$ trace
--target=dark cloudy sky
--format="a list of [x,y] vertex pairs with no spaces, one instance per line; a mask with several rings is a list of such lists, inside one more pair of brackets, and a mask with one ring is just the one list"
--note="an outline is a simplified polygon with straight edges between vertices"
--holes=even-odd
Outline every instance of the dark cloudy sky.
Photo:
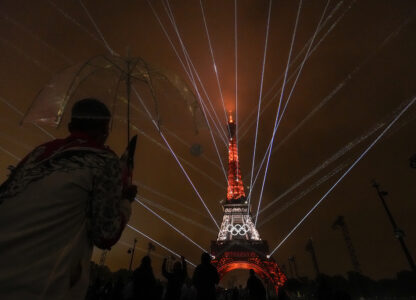
[[[359,156],[393,118],[401,107],[416,95],[415,73],[416,61],[416,2],[410,1],[374,0],[370,1],[332,0],[328,6],[321,29],[316,36],[311,56],[307,59],[277,133],[264,193],[262,207],[281,197],[259,216],[260,233],[272,249],[333,184],[354,159]],[[300,275],[313,276],[312,262],[304,248],[308,238],[313,237],[321,271],[330,274],[346,274],[352,267],[341,233],[330,228],[337,215],[344,214],[363,273],[374,278],[391,277],[408,266],[376,194],[370,183],[374,177],[390,192],[387,201],[399,225],[406,233],[406,241],[411,252],[416,256],[415,189],[416,170],[409,168],[408,158],[416,152],[416,107],[412,106],[383,138],[335,189],[322,204],[274,255],[279,264],[286,264],[289,256],[296,256]],[[53,74],[93,56],[108,53],[99,34],[79,2],[58,0],[1,0],[0,9],[0,181],[8,175],[7,167],[14,164],[35,146],[51,138],[33,125],[18,126],[22,117],[19,113],[27,110],[40,89],[49,82]],[[140,109],[132,114],[133,124],[140,130],[134,178],[139,182],[139,195],[151,201],[152,208],[206,249],[216,237],[216,228],[157,132]],[[140,56],[145,60],[177,74],[190,83],[148,3],[143,0],[102,1],[84,0],[85,5],[109,46],[122,55]],[[249,185],[255,130],[255,115],[258,103],[268,8],[268,0],[237,0],[238,40],[238,107],[240,160],[244,184]],[[225,198],[226,183],[207,127],[201,127],[198,134],[190,121],[188,109],[183,102],[175,102],[173,108],[165,109],[166,136],[218,223],[222,217],[220,201]],[[286,67],[299,1],[273,0],[263,90],[262,114],[260,121],[256,162],[263,157],[270,139],[280,94],[281,77]],[[224,121],[223,111],[198,0],[171,0],[170,4],[184,43],[218,115]],[[234,1],[209,0],[203,2],[217,67],[227,110],[235,110]],[[140,206],[134,203],[130,224],[197,264],[201,251]],[[304,53],[294,60],[314,33],[326,5],[327,0],[304,0],[301,8],[289,75],[293,74],[303,58]],[[119,242],[107,256],[107,264],[113,269],[128,267],[127,243],[138,237],[138,247],[146,249],[148,241],[127,228]],[[116,119],[108,144],[119,154],[125,147],[125,124]],[[179,44],[161,1],[150,1],[181,55]],[[64,124],[57,128],[44,128],[57,137],[66,136],[66,128]],[[216,139],[223,162],[227,160],[227,149],[216,133]],[[192,144],[202,144],[203,155],[195,157],[189,151]],[[258,182],[253,193],[253,202],[256,207],[260,191]],[[158,255],[153,259],[158,273],[161,261]],[[167,253],[158,246],[155,254],[165,257]],[[293,83],[293,78],[284,90],[287,97]],[[95,251],[93,259],[98,259],[100,251]],[[136,264],[144,253],[138,252]]]

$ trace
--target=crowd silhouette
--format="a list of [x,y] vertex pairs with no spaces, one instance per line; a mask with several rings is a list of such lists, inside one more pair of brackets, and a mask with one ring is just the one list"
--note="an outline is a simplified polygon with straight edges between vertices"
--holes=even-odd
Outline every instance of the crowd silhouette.
[[375,281],[356,272],[349,272],[347,278],[340,276],[329,276],[322,274],[312,281],[306,277],[296,278],[290,278],[283,287],[280,287],[276,295],[272,289],[268,289],[253,270],[249,270],[245,286],[237,286],[227,289],[217,286],[220,279],[216,269],[211,264],[211,256],[205,252],[201,256],[201,262],[195,269],[192,276],[188,276],[188,267],[184,257],[179,261],[175,261],[172,267],[168,267],[168,259],[163,260],[162,271],[163,280],[156,279],[154,275],[150,256],[144,256],[139,267],[132,272],[125,270],[120,270],[112,274],[107,267],[92,263],[90,284],[87,295],[86,300],[108,300],[112,299],[123,300],[238,300],[257,300],[274,299],[278,300],[301,299],[334,300],[365,299],[415,299],[416,291],[416,274],[408,271],[399,272],[396,279],[384,279]]
[[229,289],[224,289],[217,286],[220,280],[217,270],[211,263],[211,256],[207,253],[202,253],[201,258],[201,262],[194,270],[192,277],[188,277],[187,264],[185,258],[181,256],[181,261],[175,261],[170,271],[167,265],[167,259],[164,259],[162,266],[162,275],[166,281],[161,281],[155,278],[153,271],[150,255],[147,255],[142,258],[140,266],[132,272],[125,270],[121,270],[116,273],[111,273],[108,268],[92,263],[91,272],[91,280],[86,299],[89,300],[107,300],[111,299],[130,300],[213,300],[236,300],[245,299],[250,300],[255,299],[261,300],[266,299],[266,290],[261,280],[256,276],[254,271],[250,269],[246,287],[236,287]]

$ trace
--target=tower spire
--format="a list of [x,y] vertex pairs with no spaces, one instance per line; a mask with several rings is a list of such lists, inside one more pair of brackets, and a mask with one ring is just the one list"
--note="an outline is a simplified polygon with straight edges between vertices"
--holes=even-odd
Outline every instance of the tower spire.
[[239,202],[243,202],[245,199],[245,193],[240,170],[239,164],[238,151],[236,137],[236,125],[230,113],[228,123],[229,140],[228,161],[228,177],[227,198],[227,202],[235,202],[239,200]]

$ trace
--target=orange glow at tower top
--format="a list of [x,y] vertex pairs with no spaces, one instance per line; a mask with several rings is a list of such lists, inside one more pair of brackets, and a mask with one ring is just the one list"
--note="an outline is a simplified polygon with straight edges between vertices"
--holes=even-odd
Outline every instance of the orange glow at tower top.
[[230,111],[229,114],[229,121],[228,119],[229,123],[233,123],[234,122],[232,117],[232,113]]

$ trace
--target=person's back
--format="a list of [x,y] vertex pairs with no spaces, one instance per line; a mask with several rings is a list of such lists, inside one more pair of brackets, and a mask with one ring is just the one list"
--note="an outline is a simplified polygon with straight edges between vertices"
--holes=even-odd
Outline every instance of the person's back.
[[130,212],[129,204],[122,203],[120,164],[118,157],[111,151],[104,147],[102,143],[81,132],[77,131],[67,138],[53,141],[40,146],[33,151],[18,165],[9,178],[0,188],[0,299],[80,299],[85,297],[89,279],[89,265],[93,245],[103,248],[108,248],[117,241],[125,224],[128,220]]
[[142,260],[141,264],[133,273],[133,291],[134,299],[153,300],[156,296],[156,282],[151,265],[151,260],[149,256],[145,256]]
[[212,259],[208,253],[203,253],[201,257],[201,264],[197,266],[194,272],[193,279],[193,283],[197,291],[197,299],[202,300],[215,300],[216,294],[215,285],[219,283],[219,275],[215,267],[211,265],[210,260]]
[[247,281],[247,288],[249,292],[250,299],[257,300],[261,300],[266,299],[266,292],[264,287],[260,279],[255,276],[254,270],[250,269],[250,275]]
[[167,271],[166,264],[167,260],[165,259],[162,266],[162,274],[168,281],[166,294],[165,299],[168,300],[177,300],[181,298],[182,287],[185,281],[187,275],[186,262],[183,256],[180,262],[175,262],[172,273]]

